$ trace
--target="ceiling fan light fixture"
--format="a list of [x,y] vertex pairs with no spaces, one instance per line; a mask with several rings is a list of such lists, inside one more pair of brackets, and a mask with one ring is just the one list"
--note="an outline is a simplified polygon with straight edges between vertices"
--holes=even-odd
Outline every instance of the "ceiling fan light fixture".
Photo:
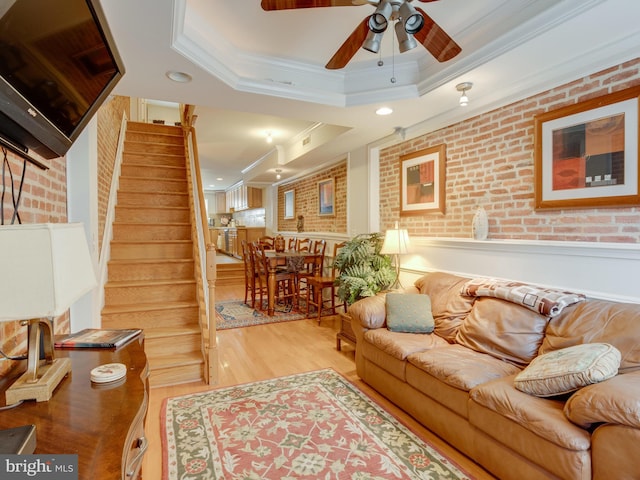
[[404,30],[409,34],[414,34],[418,32],[423,28],[424,24],[424,19],[422,16],[412,5],[405,1],[405,2],[400,5],[399,10],[399,15],[403,25]]
[[391,4],[388,0],[382,0],[378,5],[374,13],[369,17],[368,26],[370,31],[376,33],[381,33],[385,31],[387,27],[393,11],[393,8]]
[[396,35],[398,40],[398,46],[401,53],[411,50],[417,46],[417,42],[413,36],[413,35],[407,32],[401,22],[397,22],[395,26]]
[[372,31],[369,31],[362,46],[364,49],[369,51],[373,53],[378,53],[381,43],[383,35],[382,33],[376,33]]

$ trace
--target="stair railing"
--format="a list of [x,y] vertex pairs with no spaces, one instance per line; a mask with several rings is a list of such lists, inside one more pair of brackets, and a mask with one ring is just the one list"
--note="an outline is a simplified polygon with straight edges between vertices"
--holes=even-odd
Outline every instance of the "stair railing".
[[201,346],[204,362],[204,379],[207,384],[216,384],[218,380],[218,359],[215,312],[216,254],[216,247],[211,241],[206,212],[205,202],[200,171],[195,129],[193,125],[195,118],[193,114],[193,106],[183,105],[181,109],[181,117],[185,139],[185,144],[187,164],[187,177],[189,188],[189,203],[190,207],[195,264],[195,275],[198,288],[199,318],[202,342]]

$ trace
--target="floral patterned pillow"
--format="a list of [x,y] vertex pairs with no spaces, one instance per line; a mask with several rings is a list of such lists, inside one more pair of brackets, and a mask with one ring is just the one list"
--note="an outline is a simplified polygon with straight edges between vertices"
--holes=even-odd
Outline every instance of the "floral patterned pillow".
[[616,375],[621,361],[621,352],[611,344],[599,343],[582,344],[557,350],[538,356],[521,372],[514,378],[514,386],[519,390],[532,395],[543,397],[559,395],[572,392],[584,386],[601,382]]

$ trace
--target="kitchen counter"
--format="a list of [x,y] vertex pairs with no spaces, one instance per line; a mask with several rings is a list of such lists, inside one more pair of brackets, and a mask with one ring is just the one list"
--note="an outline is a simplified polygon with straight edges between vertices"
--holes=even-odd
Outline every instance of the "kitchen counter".
[[242,258],[242,251],[241,244],[242,240],[246,240],[248,243],[257,241],[261,237],[265,235],[265,227],[248,227],[244,226],[228,227],[219,226],[221,227],[213,227],[218,237],[216,244],[219,251],[238,258]]

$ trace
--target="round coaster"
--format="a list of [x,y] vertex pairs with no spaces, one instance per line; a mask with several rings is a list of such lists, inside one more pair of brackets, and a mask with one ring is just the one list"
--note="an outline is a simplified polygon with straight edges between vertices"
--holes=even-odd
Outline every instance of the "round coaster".
[[102,365],[91,370],[90,375],[91,381],[95,383],[105,383],[114,381],[124,377],[126,374],[127,370],[125,365],[120,363],[111,363]]

